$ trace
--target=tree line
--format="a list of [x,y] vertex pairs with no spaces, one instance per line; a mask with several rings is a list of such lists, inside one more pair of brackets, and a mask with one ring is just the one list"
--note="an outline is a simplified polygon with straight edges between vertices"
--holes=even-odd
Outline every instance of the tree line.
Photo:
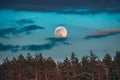
[[99,57],[97,56],[91,51],[89,55],[86,55],[80,58],[80,59],[76,56],[74,52],[73,51],[69,59],[67,56],[63,61],[59,61],[57,62],[53,59],[50,57],[47,58],[43,57],[41,53],[37,54],[36,53],[33,57],[29,52],[25,58],[21,53],[18,57],[13,57],[13,59],[11,60],[7,58],[0,64],[0,80],[120,80],[120,52],[118,51],[117,50],[114,57],[113,57],[108,53],[105,54],[103,58],[104,59],[99,59]]

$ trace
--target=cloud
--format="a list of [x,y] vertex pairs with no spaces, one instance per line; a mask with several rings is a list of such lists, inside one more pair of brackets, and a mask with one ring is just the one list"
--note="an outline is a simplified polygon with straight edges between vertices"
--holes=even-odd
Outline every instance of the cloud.
[[61,45],[61,43],[66,45],[70,45],[69,41],[68,43],[69,39],[67,38],[60,38],[50,37],[45,39],[48,40],[52,43],[57,43],[55,44],[59,43],[58,44],[60,43]]
[[1,43],[0,44],[0,51],[7,51],[16,52],[20,50],[24,51],[28,50],[32,51],[36,51],[47,50],[52,48],[57,44],[53,43],[48,43],[41,45],[33,45],[35,44],[30,45],[20,46],[16,45],[18,46],[9,45],[5,45]]
[[67,38],[60,38],[50,37],[45,39],[48,40],[52,43],[62,42],[66,42],[65,41],[69,39]]
[[14,52],[18,51],[19,46],[6,45],[5,45],[1,43],[0,44],[0,51],[10,51]]
[[[16,0],[9,0],[11,1],[4,0],[0,0],[0,7],[1,9],[6,8],[17,10],[22,10],[37,11],[53,11],[69,8],[81,8],[79,9],[84,8],[86,8],[95,9],[93,10],[96,14],[96,12],[103,11],[108,8],[115,8],[114,11],[115,12],[120,12],[120,7],[119,9],[120,5],[120,0],[68,0],[70,1],[64,0],[35,0],[37,1],[32,0],[28,1],[24,0],[18,0],[20,1]],[[78,12],[76,11],[72,11],[76,13]]]
[[109,36],[113,35],[120,34],[120,29],[108,29],[110,30],[105,30],[98,32],[92,33],[85,37],[85,39],[96,38],[100,38]]
[[9,36],[10,34],[14,35],[18,35],[18,34],[26,32],[24,33],[31,33],[31,31],[39,29],[43,29],[45,28],[40,26],[34,25],[27,25],[29,26],[24,26],[24,27],[19,29],[13,28],[8,28],[0,29],[0,37],[2,38],[9,39],[10,37]]
[[56,13],[61,14],[92,14],[103,13],[107,12],[105,13],[119,13],[120,12],[120,8],[71,8],[73,9],[68,8],[68,9],[57,10]]
[[19,25],[28,24],[34,23],[34,21],[27,19],[22,19],[15,22]]
[[57,38],[49,37],[51,38],[47,38],[45,39],[49,41],[49,42],[41,45],[37,44],[39,45],[34,45],[34,44],[22,46],[16,45],[17,46],[9,45],[5,45],[1,43],[0,44],[0,51],[7,51],[16,52],[20,50],[24,51],[28,51],[28,50],[32,51],[36,51],[47,50],[51,49],[56,46],[59,46],[61,44],[66,45],[70,45],[70,43],[66,41],[68,41],[68,38]]
[[[49,41],[49,43],[43,44],[42,45],[27,45],[27,46],[24,46],[22,47],[22,50],[39,51],[39,50],[49,50],[49,49],[52,49],[53,47],[55,47],[55,46],[59,46],[60,44],[64,44],[64,45],[70,45],[70,43],[66,42],[68,39],[67,38],[53,38],[53,37],[46,38],[46,40],[48,40]],[[59,44],[59,45],[58,44]]]
[[91,13],[91,10],[89,9],[81,9],[71,8],[73,9],[67,8],[69,9],[64,9],[56,11],[56,13],[61,14],[86,14]]
[[19,30],[21,34],[22,33],[25,32],[26,34],[30,34],[32,30],[33,31],[39,29],[45,29],[45,28],[40,26],[34,25],[28,25],[30,26],[25,26]]
[[4,29],[0,29],[0,37],[8,39],[10,38],[6,35],[12,34],[16,34],[17,32],[16,28],[6,28]]
[[24,46],[23,45],[22,50],[24,50],[37,51],[42,50],[47,50],[52,48],[56,45],[53,43],[45,43],[47,44],[39,45],[30,45]]
[[34,25],[28,25],[30,26],[26,26],[20,30],[25,31],[30,31],[40,29],[45,29],[45,28],[40,26]]
[[32,51],[45,50],[50,49],[56,45],[53,43],[49,43],[41,45],[30,45],[20,46],[16,45],[18,46],[9,45],[5,45],[1,43],[0,44],[0,51],[7,51],[16,52],[20,50],[24,50],[22,51],[28,50]]

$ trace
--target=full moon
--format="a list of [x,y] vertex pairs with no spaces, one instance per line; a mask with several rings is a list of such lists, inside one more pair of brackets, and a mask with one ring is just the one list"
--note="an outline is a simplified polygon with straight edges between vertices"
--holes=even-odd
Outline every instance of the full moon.
[[67,31],[65,27],[63,26],[59,26],[55,29],[54,34],[56,38],[65,38],[67,35]]

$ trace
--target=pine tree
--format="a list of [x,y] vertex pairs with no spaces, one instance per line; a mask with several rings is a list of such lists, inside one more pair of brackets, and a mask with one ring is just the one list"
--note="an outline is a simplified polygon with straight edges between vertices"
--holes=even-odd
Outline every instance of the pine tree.
[[71,62],[71,68],[74,79],[79,79],[79,74],[78,76],[80,68],[79,60],[76,56],[74,52],[72,52],[70,60]]
[[108,54],[105,54],[105,55],[102,61],[103,61],[104,65],[108,67],[109,69],[111,67],[112,63],[112,56],[111,58],[110,54],[106,53]]
[[114,56],[113,65],[112,63],[113,69],[115,71],[113,71],[115,75],[114,78],[117,80],[119,80],[120,78],[120,52],[118,51],[116,51],[116,55]]
[[35,73],[35,80],[42,80],[42,77],[41,72],[43,71],[44,65],[44,59],[41,53],[37,54],[36,53],[34,60]]
[[15,67],[18,67],[18,80],[22,80],[24,76],[23,73],[24,75],[25,69],[25,60],[24,56],[20,54],[17,58],[17,66]]
[[67,57],[63,60],[65,61],[61,61],[57,63],[56,64],[55,60],[50,57],[46,58],[43,57],[41,53],[39,54],[37,54],[33,57],[29,52],[26,57],[20,54],[17,58],[15,57],[11,58],[13,59],[11,60],[7,58],[0,64],[0,80],[81,80],[79,79],[84,80],[119,80],[120,78],[120,53],[118,50],[115,55],[112,61],[112,57],[107,53],[101,61],[91,50],[89,57],[88,55],[82,57],[80,62],[76,56],[75,53],[72,53],[70,58]]
[[48,57],[45,61],[44,67],[45,69],[44,68],[45,75],[45,79],[47,80],[51,80],[49,79],[55,80],[56,79],[55,75],[56,76],[55,70],[56,68],[56,64],[52,58],[50,57]]

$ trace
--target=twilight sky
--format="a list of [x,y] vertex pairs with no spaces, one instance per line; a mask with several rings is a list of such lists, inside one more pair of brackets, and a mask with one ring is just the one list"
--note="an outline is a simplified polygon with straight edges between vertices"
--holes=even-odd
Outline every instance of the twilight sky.
[[[0,62],[7,57],[11,58],[20,54],[26,55],[29,51],[33,56],[36,53],[44,53],[42,54],[46,57],[52,56],[55,60],[62,60],[66,57],[70,56],[72,52],[75,52],[77,56],[81,57],[82,56],[87,54],[89,55],[90,50],[94,50],[92,51],[101,58],[102,58],[105,53],[110,53],[113,57],[116,50],[120,50],[120,44],[119,46],[120,38],[120,0],[68,0],[70,1],[64,0],[13,0],[1,0],[0,3]],[[54,31],[57,26],[65,26],[68,32],[68,36],[64,39],[60,38],[55,38],[54,35]]]

